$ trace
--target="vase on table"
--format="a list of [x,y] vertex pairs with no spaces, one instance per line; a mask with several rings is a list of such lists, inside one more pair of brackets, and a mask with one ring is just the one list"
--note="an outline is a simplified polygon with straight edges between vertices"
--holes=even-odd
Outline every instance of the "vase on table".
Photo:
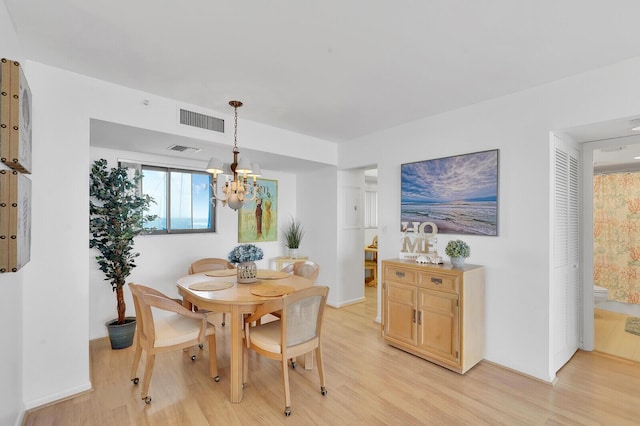
[[255,262],[240,262],[237,267],[237,283],[252,283],[257,281],[257,267]]
[[463,267],[465,262],[465,258],[463,257],[451,257],[450,260],[453,266],[457,268],[461,268]]
[[297,259],[299,256],[299,248],[289,248],[289,257],[292,259]]

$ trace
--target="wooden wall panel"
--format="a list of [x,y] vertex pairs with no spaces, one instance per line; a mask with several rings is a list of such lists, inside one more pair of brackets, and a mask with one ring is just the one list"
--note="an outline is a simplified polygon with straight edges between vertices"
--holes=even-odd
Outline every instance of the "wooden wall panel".
[[31,132],[31,91],[19,63],[2,57],[0,64],[0,160],[9,167],[22,173],[31,173],[31,153],[32,149]]
[[0,173],[0,272],[16,272],[30,260],[31,218],[31,181],[24,175],[14,170],[2,169]]

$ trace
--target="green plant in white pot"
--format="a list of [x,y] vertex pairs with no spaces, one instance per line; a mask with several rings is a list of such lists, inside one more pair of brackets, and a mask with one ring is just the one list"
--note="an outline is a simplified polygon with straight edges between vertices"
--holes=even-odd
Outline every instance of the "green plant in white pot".
[[285,241],[286,248],[287,246],[289,250],[289,257],[293,258],[297,258],[300,245],[302,239],[304,235],[304,229],[301,222],[295,218],[291,217],[288,223],[283,232],[283,236]]
[[94,161],[90,174],[90,248],[96,248],[100,253],[96,258],[100,270],[104,272],[106,281],[110,282],[112,289],[116,296],[117,308],[117,319],[107,322],[112,348],[117,349],[128,347],[132,344],[135,327],[135,318],[125,316],[126,308],[123,291],[124,282],[135,266],[135,259],[140,254],[133,251],[134,237],[144,232],[143,223],[153,221],[156,216],[145,214],[153,200],[149,195],[139,195],[137,188],[142,176],[138,171],[133,178],[129,177],[127,168],[121,167],[108,169],[106,160],[102,159]]
[[451,262],[454,267],[461,267],[464,265],[465,259],[470,256],[470,248],[468,244],[463,241],[458,239],[449,241],[445,249],[445,253],[450,257]]

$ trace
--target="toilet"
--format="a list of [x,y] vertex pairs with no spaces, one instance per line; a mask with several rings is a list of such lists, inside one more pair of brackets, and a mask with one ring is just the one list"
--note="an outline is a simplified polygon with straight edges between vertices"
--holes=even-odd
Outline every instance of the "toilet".
[[608,289],[600,286],[594,285],[594,305],[604,302],[608,300]]

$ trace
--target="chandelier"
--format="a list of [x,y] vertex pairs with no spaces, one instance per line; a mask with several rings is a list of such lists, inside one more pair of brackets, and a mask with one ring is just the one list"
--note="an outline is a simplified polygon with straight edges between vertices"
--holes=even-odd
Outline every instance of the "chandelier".
[[[252,164],[245,158],[238,158],[239,151],[237,145],[237,124],[238,118],[237,109],[244,104],[240,101],[233,100],[228,103],[234,108],[234,134],[233,163],[227,164],[215,158],[210,159],[206,169],[207,172],[213,174],[213,180],[212,187],[213,193],[212,202],[218,200],[222,202],[223,206],[227,205],[234,210],[238,210],[244,203],[245,199],[252,201],[258,197],[259,189],[256,180],[261,174],[258,164]],[[218,196],[218,185],[217,180],[218,174],[225,175],[225,182],[222,188],[222,196]],[[253,177],[253,186],[247,185],[248,177]]]

